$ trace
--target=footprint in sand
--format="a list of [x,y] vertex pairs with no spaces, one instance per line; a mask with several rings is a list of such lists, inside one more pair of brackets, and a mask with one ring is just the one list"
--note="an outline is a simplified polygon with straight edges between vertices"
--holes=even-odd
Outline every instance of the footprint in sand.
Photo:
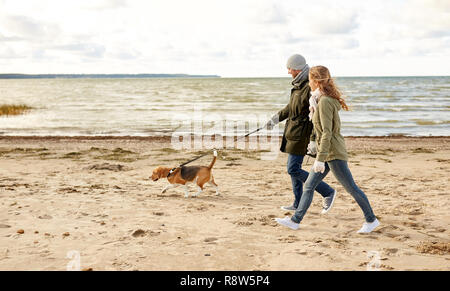
[[375,267],[375,270],[394,270],[394,268],[390,266],[383,264],[379,265],[378,267],[369,265],[371,263],[369,262],[363,262],[358,265],[360,267],[371,267],[372,271]]
[[154,237],[152,236],[157,236],[161,233],[159,232],[147,231],[142,229],[138,229],[138,230],[133,231],[131,235],[136,238],[141,237],[149,236]]
[[406,213],[409,215],[420,215],[424,214],[421,208],[417,208],[413,209]]
[[430,242],[421,242],[416,248],[420,253],[431,254],[446,255],[450,254],[450,242],[444,242],[432,241]]
[[382,227],[381,227],[373,232],[376,233],[384,233],[388,231],[397,230],[399,229],[399,227],[394,225],[387,225]]
[[256,222],[260,222],[262,226],[266,226],[266,225],[274,227],[278,226],[278,223],[273,219],[278,216],[272,214],[268,214],[270,215],[259,216],[261,217],[256,216],[250,217],[245,217],[235,221],[233,223],[239,226],[248,226],[252,225]]
[[204,242],[209,243],[216,244],[216,242],[218,239],[219,238],[211,237],[210,238],[206,238],[205,237]]
[[281,242],[292,243],[299,241],[300,239],[293,235],[289,235],[288,237],[284,237],[277,239]]
[[195,210],[198,211],[206,211],[210,209],[210,208],[214,208],[216,206],[213,204],[209,204],[201,203],[199,204],[190,204],[187,206],[186,207],[187,212],[191,212]]
[[434,228],[434,230],[428,232],[431,233],[442,233],[447,231],[447,229],[443,228],[441,228],[437,227],[439,228]]
[[253,222],[249,221],[246,219],[241,219],[243,220],[239,220],[234,222],[233,223],[239,226],[248,226],[253,225]]
[[107,170],[117,172],[124,171],[128,171],[132,169],[128,167],[120,164],[115,164],[103,163],[101,164],[97,164],[86,167],[85,170]]
[[344,239],[331,238],[331,241],[334,242],[335,246],[333,247],[340,249],[346,249],[348,244],[348,240]]
[[417,222],[413,222],[407,221],[406,222],[402,222],[403,225],[411,228],[415,230],[421,230],[425,229],[425,225]]
[[251,219],[258,221],[264,226],[268,226],[277,227],[278,225],[278,223],[273,219],[278,216],[272,214],[272,215],[263,216],[258,218],[259,217],[254,217]]
[[165,198],[171,197],[176,198],[182,197],[181,196],[181,194],[172,194],[168,195],[164,194],[157,194],[156,197]]
[[59,192],[74,193],[81,193],[80,191],[75,188],[69,187],[64,187],[66,188],[62,188],[58,189]]
[[383,248],[383,251],[384,255],[389,256],[393,256],[397,254],[398,256],[398,253],[399,249],[395,248]]

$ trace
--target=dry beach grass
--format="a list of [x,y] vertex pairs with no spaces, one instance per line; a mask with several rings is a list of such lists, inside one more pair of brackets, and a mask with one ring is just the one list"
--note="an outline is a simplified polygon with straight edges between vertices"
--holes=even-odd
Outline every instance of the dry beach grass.
[[32,109],[33,108],[26,105],[12,105],[2,104],[4,105],[0,105],[0,116],[7,116],[18,115],[23,114]]
[[[368,235],[355,234],[363,222],[362,213],[350,195],[344,192],[331,175],[325,180],[338,189],[339,195],[332,211],[326,216],[320,215],[321,198],[317,195],[299,230],[293,231],[277,225],[272,218],[288,215],[279,208],[291,202],[293,197],[289,176],[286,172],[286,155],[280,153],[276,160],[260,160],[261,151],[221,150],[213,172],[222,194],[217,197],[213,188],[208,188],[197,198],[184,198],[182,189],[172,189],[162,194],[166,181],[151,182],[148,178],[154,167],[161,165],[172,167],[195,156],[200,152],[171,149],[170,138],[44,137],[0,137],[0,270],[65,270],[70,260],[66,255],[73,249],[81,254],[81,269],[109,270],[365,270],[374,251],[379,253],[381,270],[450,270],[450,240],[449,236],[450,206],[449,193],[450,137],[430,138],[389,137],[385,138],[346,138],[351,158],[349,164],[357,182],[367,194],[382,225],[375,232]],[[211,157],[205,157],[192,164],[209,164]]]

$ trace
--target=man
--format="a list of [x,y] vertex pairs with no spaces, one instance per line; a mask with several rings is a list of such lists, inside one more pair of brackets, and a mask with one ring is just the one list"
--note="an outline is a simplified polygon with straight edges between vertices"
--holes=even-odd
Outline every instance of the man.
[[[285,120],[286,122],[280,150],[288,154],[287,169],[288,173],[291,177],[292,185],[295,198],[294,203],[290,206],[281,206],[283,210],[293,211],[297,209],[303,192],[303,184],[308,177],[308,172],[301,169],[302,163],[306,154],[308,149],[313,153],[315,152],[313,141],[309,149],[308,146],[313,127],[312,123],[309,119],[309,106],[310,90],[308,76],[309,72],[309,68],[304,57],[298,54],[290,56],[287,62],[288,73],[293,77],[290,100],[288,105],[283,109],[273,116],[271,120],[266,125],[267,130],[272,130],[274,125]],[[334,202],[336,195],[336,191],[323,181],[315,188],[323,197],[323,205],[322,214],[327,213],[331,208]]]

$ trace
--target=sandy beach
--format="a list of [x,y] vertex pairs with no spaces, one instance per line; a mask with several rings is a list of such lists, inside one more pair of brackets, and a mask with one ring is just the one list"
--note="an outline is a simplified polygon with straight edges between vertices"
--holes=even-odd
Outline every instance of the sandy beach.
[[[199,152],[172,149],[169,138],[0,137],[0,270],[66,270],[76,256],[80,255],[80,270],[357,270],[376,268],[382,270],[450,270],[450,195],[448,189],[450,185],[450,137],[411,138],[407,137],[347,138],[346,142],[350,155],[349,165],[357,183],[366,193],[381,224],[376,231],[368,235],[356,234],[364,221],[362,211],[330,174],[325,180],[338,190],[338,196],[333,209],[326,215],[321,215],[321,197],[317,194],[299,230],[293,231],[277,225],[273,218],[290,215],[279,208],[293,201],[290,178],[286,171],[287,154],[280,153],[275,160],[260,160],[261,151],[222,149],[212,172],[222,195],[217,197],[213,188],[207,187],[201,196],[185,198],[182,187],[162,192],[167,180],[151,181],[149,177],[156,166],[173,167],[196,156]],[[212,155],[196,161],[192,165],[208,165]],[[310,159],[304,168],[309,169],[314,160]],[[191,195],[197,190],[191,185]]]

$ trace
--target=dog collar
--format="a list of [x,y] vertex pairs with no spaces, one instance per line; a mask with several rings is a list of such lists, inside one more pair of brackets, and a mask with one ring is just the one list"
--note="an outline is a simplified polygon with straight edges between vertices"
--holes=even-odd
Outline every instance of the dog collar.
[[173,173],[175,169],[176,169],[178,168],[174,168],[170,170],[168,175],[166,176],[168,177]]

